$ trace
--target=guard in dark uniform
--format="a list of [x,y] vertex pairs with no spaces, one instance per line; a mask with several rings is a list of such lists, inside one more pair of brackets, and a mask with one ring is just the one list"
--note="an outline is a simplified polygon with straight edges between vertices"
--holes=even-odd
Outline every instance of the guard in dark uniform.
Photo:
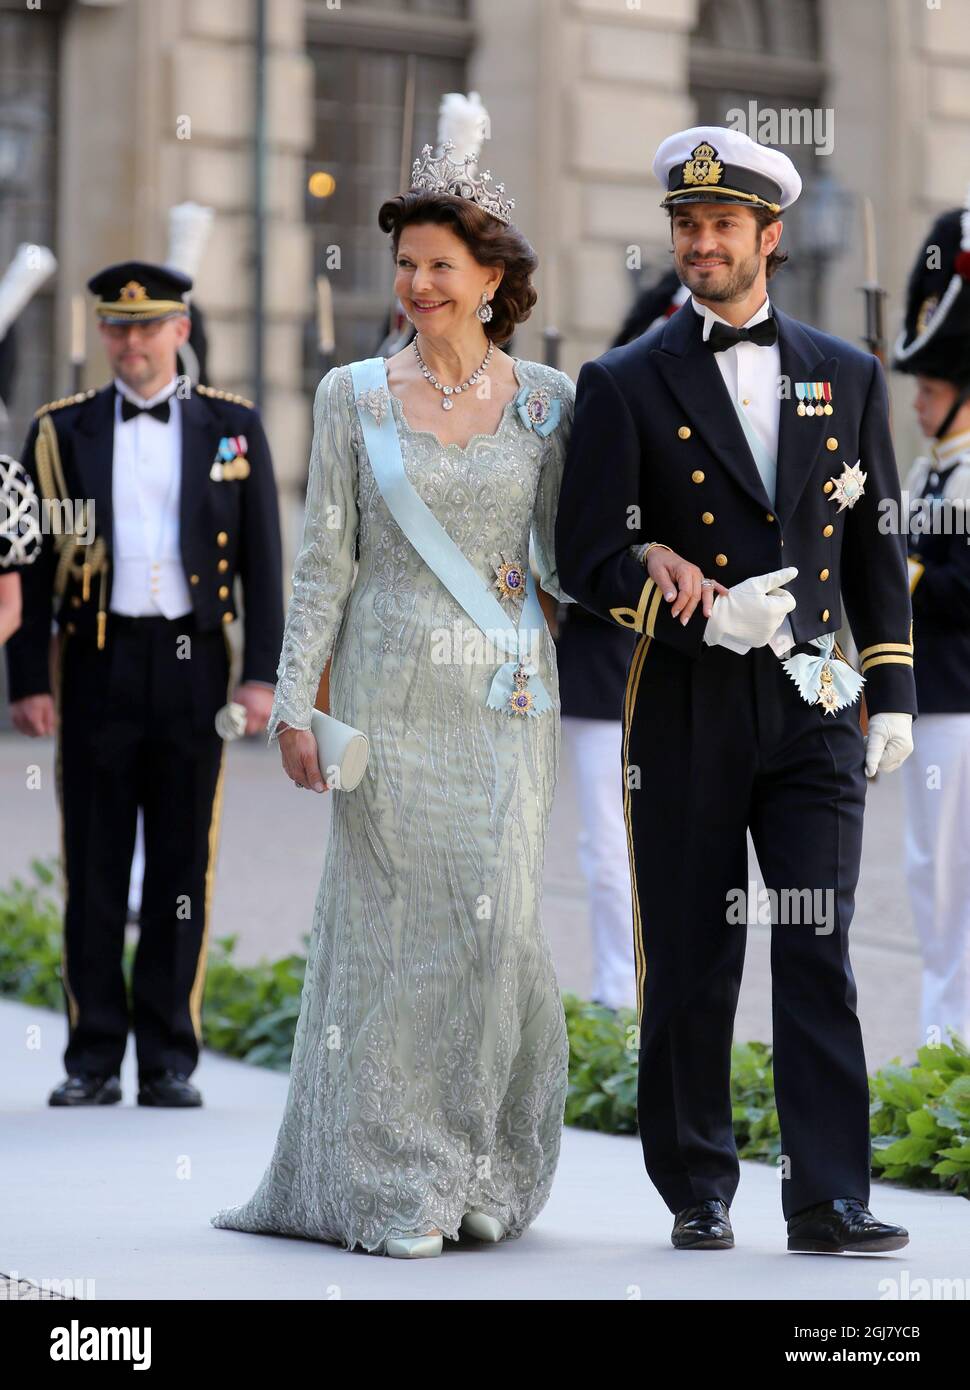
[[[133,261],[106,269],[89,282],[115,382],[41,407],[29,433],[22,460],[41,498],[61,506],[62,528],[46,527],[40,557],[22,570],[23,624],[7,644],[11,713],[16,728],[35,736],[56,727],[56,760],[65,906],[62,976],[68,1012],[67,1079],[50,1095],[52,1105],[107,1104],[121,1099],[119,1074],[130,1024],[121,956],[138,807],[144,809],[145,874],[131,1009],[139,1078],[139,1105],[199,1105],[202,1097],[189,1080],[202,1046],[201,1005],[220,824],[225,748],[213,721],[230,697],[231,654],[227,627],[236,620],[235,580],[243,584],[245,624],[241,682],[232,697],[246,708],[247,733],[265,728],[272,702],[283,621],[278,505],[270,453],[258,412],[245,398],[191,384],[176,376],[176,355],[188,332],[187,276],[162,267]],[[48,670],[53,608],[58,630],[55,672]]]
[[[847,942],[861,853],[866,771],[896,767],[908,753],[915,700],[909,591],[904,538],[880,529],[879,499],[899,497],[883,375],[876,358],[780,313],[767,298],[768,262],[782,233],[778,214],[797,197],[801,181],[788,157],[733,130],[701,126],[663,141],[654,164],[671,216],[675,268],[693,296],[660,327],[582,367],[558,514],[556,549],[561,584],[578,602],[640,634],[627,681],[623,767],[633,891],[640,1027],[638,1118],[647,1171],[675,1217],[671,1240],[677,1248],[726,1248],[734,1244],[728,1210],[739,1180],[730,1091],[731,1046],[748,920],[772,921],[774,1080],[781,1132],[782,1198],[790,1250],[888,1250],[906,1244],[908,1234],[869,1213],[870,1149],[867,1070]],[[671,592],[643,574],[659,556],[724,583],[707,620],[698,605],[686,622],[671,616]],[[860,725],[860,678],[834,650],[843,601],[860,653],[871,727],[866,748]],[[769,897],[756,906],[748,901],[746,832],[750,829]]]
[[631,896],[621,789],[616,778],[622,740],[622,712],[625,683],[637,636],[575,603],[557,605],[556,649],[561,705],[563,745],[572,759],[576,790],[579,862],[587,886],[593,956],[593,1001],[609,1008],[632,1007],[635,1000],[635,969],[629,925]]
[[915,410],[923,433],[932,441],[929,453],[916,459],[905,483],[915,646],[915,674],[920,717],[914,730],[914,755],[904,770],[907,878],[923,959],[919,1045],[948,1043],[950,1030],[970,1044],[970,548],[970,198],[966,208],[955,208],[938,218],[918,252],[909,281],[905,325],[895,347],[893,367],[916,377]]

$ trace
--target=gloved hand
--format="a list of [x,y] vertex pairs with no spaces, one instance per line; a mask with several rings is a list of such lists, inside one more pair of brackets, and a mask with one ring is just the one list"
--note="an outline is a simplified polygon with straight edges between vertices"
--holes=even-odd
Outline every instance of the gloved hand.
[[877,771],[889,773],[897,769],[913,750],[912,729],[912,715],[905,713],[889,713],[884,712],[870,716],[866,741],[866,755],[865,772],[867,777],[873,777]]
[[750,577],[716,598],[703,635],[703,641],[708,645],[721,645],[742,655],[753,647],[765,646],[785,617],[797,606],[794,596],[783,587],[798,574],[797,568],[791,567],[771,573]]

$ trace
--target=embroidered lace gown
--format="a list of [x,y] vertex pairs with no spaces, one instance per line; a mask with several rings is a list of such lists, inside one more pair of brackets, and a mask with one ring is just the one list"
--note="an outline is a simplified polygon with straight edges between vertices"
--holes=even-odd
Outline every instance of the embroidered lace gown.
[[[304,537],[296,562],[268,737],[275,740],[280,722],[306,730],[321,674],[332,651],[331,714],[368,734],[371,754],[363,780],[352,793],[331,792],[329,840],[315,907],[286,1105],[272,1157],[252,1198],[211,1218],[215,1227],[296,1235],[377,1250],[386,1238],[437,1228],[454,1239],[466,1210],[485,1210],[518,1237],[547,1201],[558,1158],[567,1083],[568,1047],[560,995],[539,912],[544,849],[560,754],[559,695],[554,643],[544,622],[536,666],[554,707],[536,718],[486,708],[491,677],[507,655],[492,648],[489,660],[455,660],[478,629],[400,531],[376,486],[364,445],[348,366],[326,374],[317,390]],[[495,435],[476,435],[465,447],[440,444],[433,433],[410,428],[399,399],[390,399],[408,479],[489,587],[502,557],[528,563],[530,530],[543,587],[559,597],[553,529],[575,388],[567,376],[543,365],[515,359],[520,386],[543,387],[560,400],[561,420],[545,437],[523,422],[515,401],[508,402]],[[522,604],[491,589],[514,626]],[[321,809],[308,794],[308,826]]]

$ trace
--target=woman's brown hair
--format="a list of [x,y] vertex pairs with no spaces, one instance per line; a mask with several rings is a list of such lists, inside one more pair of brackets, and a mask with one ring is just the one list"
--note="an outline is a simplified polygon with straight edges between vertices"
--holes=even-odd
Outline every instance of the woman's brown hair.
[[393,254],[397,256],[401,231],[406,225],[429,223],[449,226],[468,248],[474,259],[484,267],[503,267],[504,273],[491,301],[492,319],[481,326],[487,336],[501,346],[509,341],[516,325],[529,317],[538,297],[530,279],[538,264],[538,259],[531,245],[514,226],[504,224],[469,199],[445,193],[410,191],[385,201],[378,211],[378,223],[382,230],[391,234]]

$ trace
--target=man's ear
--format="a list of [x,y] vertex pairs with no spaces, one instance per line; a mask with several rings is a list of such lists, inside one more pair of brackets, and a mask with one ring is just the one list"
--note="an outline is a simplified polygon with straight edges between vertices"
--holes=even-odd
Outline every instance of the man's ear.
[[781,239],[783,228],[783,222],[779,219],[763,227],[762,233],[761,250],[766,256],[776,249]]

